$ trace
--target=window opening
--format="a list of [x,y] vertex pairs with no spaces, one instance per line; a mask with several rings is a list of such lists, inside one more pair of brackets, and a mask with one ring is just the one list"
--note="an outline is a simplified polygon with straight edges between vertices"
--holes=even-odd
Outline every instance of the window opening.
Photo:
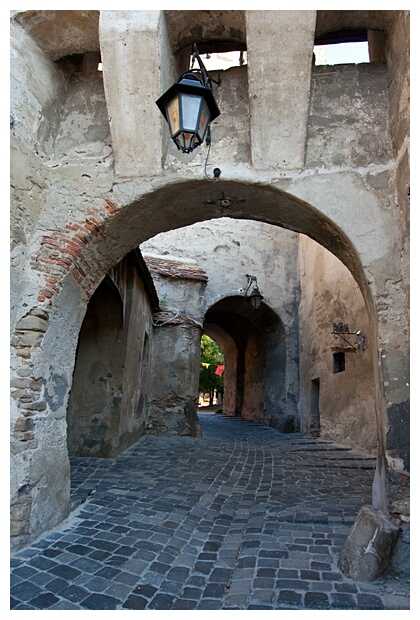
[[242,66],[247,64],[247,52],[242,50],[236,50],[238,51],[218,52],[209,52],[204,54],[200,54],[200,57],[208,71],[223,71],[236,66]]
[[328,33],[316,38],[314,47],[315,65],[357,64],[370,62],[368,30],[342,30],[335,32]]
[[368,41],[360,42],[344,43],[324,45],[314,45],[315,65],[357,64],[370,62]]
[[344,371],[345,369],[345,352],[340,351],[342,352],[339,352],[333,353],[333,373],[339,373]]

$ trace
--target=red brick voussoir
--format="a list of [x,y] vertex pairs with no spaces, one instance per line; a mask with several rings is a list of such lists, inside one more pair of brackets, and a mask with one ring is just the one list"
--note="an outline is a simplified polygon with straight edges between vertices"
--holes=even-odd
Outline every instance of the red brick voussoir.
[[101,269],[92,256],[86,257],[84,251],[86,247],[93,239],[98,237],[105,238],[105,222],[116,213],[119,208],[117,204],[106,197],[100,208],[96,209],[90,208],[87,212],[87,216],[84,222],[69,221],[63,230],[56,230],[43,237],[38,252],[32,262],[32,268],[44,274],[44,287],[38,292],[38,302],[51,305],[53,296],[59,293],[63,282],[66,275],[71,272],[74,278],[80,285],[85,295],[89,298],[96,286]]

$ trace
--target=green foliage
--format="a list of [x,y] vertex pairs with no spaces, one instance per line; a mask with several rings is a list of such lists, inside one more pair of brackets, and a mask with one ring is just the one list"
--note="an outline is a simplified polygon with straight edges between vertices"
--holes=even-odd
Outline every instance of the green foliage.
[[224,360],[222,352],[215,341],[206,335],[204,334],[201,339],[201,358],[199,391],[205,393],[211,393],[215,391],[223,392],[224,382],[224,376],[220,377],[214,373],[218,365],[224,365]]

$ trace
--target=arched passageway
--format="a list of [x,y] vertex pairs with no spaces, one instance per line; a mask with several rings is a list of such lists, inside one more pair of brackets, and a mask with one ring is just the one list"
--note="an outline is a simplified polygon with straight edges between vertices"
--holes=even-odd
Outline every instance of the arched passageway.
[[[359,286],[367,308],[367,334],[375,395],[368,413],[375,416],[378,445],[378,465],[373,497],[374,508],[386,508],[384,489],[386,432],[396,463],[408,454],[408,298],[409,122],[409,11],[157,11],[11,11],[12,95],[13,212],[12,413],[12,516],[14,543],[21,546],[65,517],[68,512],[69,480],[66,416],[79,334],[88,303],[108,273],[138,244],[159,232],[222,216],[260,221],[306,235],[331,252],[349,269]],[[249,64],[229,73],[217,95],[223,114],[214,128],[212,150],[181,159],[170,146],[154,102],[188,62],[190,43],[197,42],[211,50],[222,41],[249,53]],[[316,39],[333,36],[347,28],[382,31],[369,33],[373,63],[359,68],[344,66],[333,71],[311,66]],[[305,360],[305,371],[313,370],[313,417],[322,412],[324,387],[320,367],[313,368],[311,358],[323,353],[316,330],[322,328],[315,311],[313,321],[306,321],[305,332],[314,343]],[[183,349],[195,342],[200,327],[180,316],[179,323],[160,323],[160,344],[171,343],[170,332],[184,333]],[[143,363],[152,304],[149,296],[135,361]],[[145,392],[136,388],[124,391],[133,396],[126,408],[141,420],[141,397]],[[119,430],[128,445],[140,430],[128,416]],[[179,361],[175,350],[164,371],[166,391],[178,385],[166,372]],[[207,160],[223,171],[218,181],[208,179]],[[333,380],[342,406],[341,372]],[[194,347],[184,367],[193,367]],[[338,351],[339,368],[343,367],[342,351]],[[268,89],[266,75],[275,76]],[[99,58],[103,71],[97,72]]]
[[247,298],[232,295],[219,301],[207,311],[203,325],[205,333],[217,341],[225,356],[224,413],[242,417],[264,423],[281,429],[288,411],[285,382],[286,362],[286,350],[284,328],[279,318],[264,302],[258,310],[253,309]]
[[[275,187],[236,181],[188,181],[172,183],[161,180],[161,187],[152,191],[141,185],[125,194],[121,185],[120,193],[114,192],[93,204],[87,222],[95,218],[94,226],[87,224],[85,232],[75,237],[72,221],[68,222],[61,236],[60,248],[54,243],[55,261],[60,251],[70,263],[64,277],[55,282],[50,293],[49,261],[51,237],[43,237],[38,254],[39,275],[44,285],[38,296],[39,300],[52,299],[48,312],[48,327],[42,339],[42,348],[35,348],[37,368],[46,368],[47,400],[47,414],[44,419],[44,433],[40,432],[36,457],[43,472],[42,486],[43,492],[31,501],[33,531],[37,531],[62,519],[68,510],[69,492],[69,476],[65,420],[68,396],[71,388],[76,348],[80,329],[88,301],[106,274],[131,250],[157,233],[213,218],[227,217],[260,221],[307,235],[327,249],[346,265],[359,285],[367,306],[372,346],[371,355],[375,359],[377,337],[376,332],[376,318],[372,296],[358,251],[348,235],[338,224],[304,200]],[[374,382],[376,389],[375,412],[381,459],[384,455],[385,437],[384,406],[378,356],[374,364]],[[260,345],[254,331],[254,345],[249,351],[256,351]],[[224,306],[225,318],[220,324],[231,329],[226,321],[228,306]],[[60,488],[57,490],[57,467],[60,472]],[[71,243],[73,249],[70,255],[67,250]],[[244,389],[244,402],[249,399]],[[51,432],[56,437],[50,442]],[[252,325],[248,317],[242,317]]]

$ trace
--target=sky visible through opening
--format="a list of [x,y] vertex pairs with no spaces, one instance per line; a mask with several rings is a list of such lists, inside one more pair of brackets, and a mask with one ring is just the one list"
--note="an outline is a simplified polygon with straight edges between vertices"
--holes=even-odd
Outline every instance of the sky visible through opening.
[[[315,65],[324,65],[369,63],[369,59],[368,42],[363,42],[345,43],[317,46],[313,47],[316,58]],[[239,66],[240,51],[234,51],[233,52],[206,54],[200,55],[203,61],[205,66],[208,71],[219,70],[219,71],[227,69],[233,66]],[[245,51],[243,54],[244,64],[247,64],[247,55]],[[199,65],[195,63],[195,69]]]
[[[334,44],[314,47],[314,51],[316,59],[315,64],[320,65],[351,64],[368,63],[369,59],[368,42],[361,42]],[[229,68],[233,66],[239,66],[240,52],[236,51],[223,53],[215,53],[207,55],[199,55],[208,71],[218,70],[221,71]],[[247,64],[247,53],[243,51],[243,64]],[[102,72],[102,63],[99,63],[98,70]],[[198,68],[198,63],[196,63],[194,68]]]
[[368,44],[366,40],[365,42],[344,43],[319,46],[314,46],[314,51],[316,58],[316,65],[321,65],[350,64],[369,63],[369,57]]

